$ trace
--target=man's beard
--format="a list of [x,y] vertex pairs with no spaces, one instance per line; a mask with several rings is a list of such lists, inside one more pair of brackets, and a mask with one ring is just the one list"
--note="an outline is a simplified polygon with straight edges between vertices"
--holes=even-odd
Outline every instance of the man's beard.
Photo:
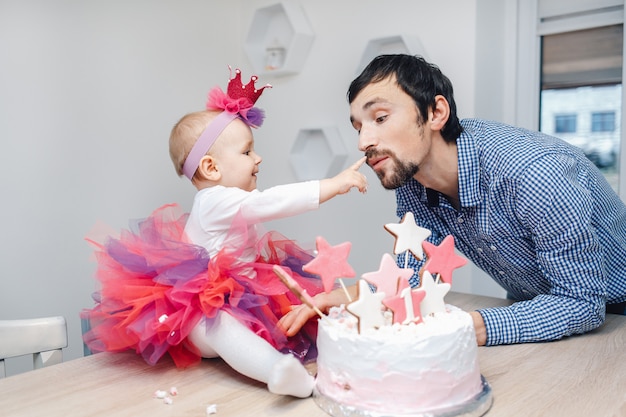
[[384,171],[377,171],[376,173],[381,182],[381,185],[386,189],[392,190],[398,188],[403,185],[412,178],[419,171],[419,167],[417,164],[409,162],[407,163],[403,162],[393,153],[388,151],[378,152],[374,149],[365,152],[369,160],[370,157],[383,155],[391,159],[395,168],[392,173],[388,177]]

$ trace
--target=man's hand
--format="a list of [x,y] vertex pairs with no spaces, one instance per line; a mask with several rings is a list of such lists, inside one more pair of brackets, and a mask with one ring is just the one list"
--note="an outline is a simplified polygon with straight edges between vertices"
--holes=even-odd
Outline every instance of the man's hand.
[[487,334],[485,324],[481,314],[477,311],[473,311],[469,313],[473,319],[476,336],[477,344],[478,346],[482,346],[486,345],[487,338]]

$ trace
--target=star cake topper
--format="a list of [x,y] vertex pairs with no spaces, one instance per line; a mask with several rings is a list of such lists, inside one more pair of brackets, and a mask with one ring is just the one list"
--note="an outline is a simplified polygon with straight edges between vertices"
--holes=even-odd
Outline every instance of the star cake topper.
[[412,212],[407,212],[402,219],[400,223],[393,223],[385,224],[384,227],[387,231],[396,237],[394,248],[394,254],[399,254],[408,250],[419,260],[423,260],[423,255],[422,242],[428,238],[431,234],[430,230],[421,227],[416,224],[414,216]]
[[356,273],[347,261],[351,247],[351,242],[345,242],[332,247],[323,237],[316,237],[316,244],[318,252],[316,257],[302,267],[303,271],[313,274],[318,275],[322,281],[325,293],[328,293],[332,291],[336,279],[341,278],[349,278],[354,277]]
[[453,270],[465,265],[468,261],[455,253],[454,238],[452,235],[447,235],[438,247],[428,241],[423,241],[423,248],[426,254],[427,259],[423,266],[422,271],[427,271],[431,274],[438,274],[441,281],[445,283],[452,284],[452,274]]
[[376,287],[377,292],[381,292],[385,294],[385,299],[395,296],[398,292],[399,279],[404,279],[408,281],[413,275],[414,271],[409,268],[399,268],[391,255],[385,253],[382,257],[379,269],[376,271],[362,274],[363,279]]
[[375,293],[371,292],[368,284],[365,280],[361,279],[358,282],[358,290],[357,299],[346,306],[346,310],[358,318],[358,329],[360,333],[367,329],[380,327],[384,325],[384,317],[381,310],[382,308],[383,293]]
[[407,279],[400,279],[399,286],[397,294],[382,301],[384,305],[391,310],[393,317],[393,323],[403,324],[413,321],[417,323],[422,321],[421,310],[420,304],[426,295],[424,291],[419,289],[412,290]]
[[446,283],[437,284],[432,276],[428,271],[424,271],[421,277],[419,289],[424,290],[426,294],[420,305],[421,313],[422,317],[427,316],[433,313],[441,312],[445,312],[446,310],[444,298],[451,288],[450,284]]

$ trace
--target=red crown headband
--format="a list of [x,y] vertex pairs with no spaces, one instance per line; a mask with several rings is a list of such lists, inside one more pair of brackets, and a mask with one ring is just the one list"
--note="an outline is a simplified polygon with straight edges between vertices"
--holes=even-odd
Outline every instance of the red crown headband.
[[[244,86],[241,81],[241,70],[235,69],[235,78],[229,78],[226,94],[219,87],[215,87],[209,91],[206,106],[206,110],[223,110],[204,130],[192,148],[183,165],[183,174],[191,180],[199,165],[200,160],[204,157],[221,133],[231,121],[238,117],[249,126],[256,128],[262,125],[264,118],[264,111],[254,106],[264,89],[273,87],[268,84],[257,90],[255,84],[258,77],[253,75],[249,83]],[[233,70],[229,65],[230,76]]]

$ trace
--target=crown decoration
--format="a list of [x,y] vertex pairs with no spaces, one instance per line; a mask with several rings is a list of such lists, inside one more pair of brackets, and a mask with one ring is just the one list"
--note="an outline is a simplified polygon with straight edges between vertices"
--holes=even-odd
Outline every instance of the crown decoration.
[[252,103],[254,105],[262,93],[265,88],[269,88],[273,87],[269,83],[257,90],[255,84],[258,79],[256,75],[251,76],[249,83],[244,86],[241,80],[241,71],[238,69],[235,70],[235,77],[229,80],[227,87],[227,95],[232,98],[247,97]]
[[[199,137],[187,156],[182,169],[184,175],[191,180],[195,173],[203,156],[207,153],[218,137],[228,124],[238,117],[247,125],[251,127],[260,127],[264,119],[264,111],[254,106],[264,89],[272,87],[269,83],[260,89],[256,89],[255,84],[258,76],[252,76],[250,82],[244,86],[241,82],[241,70],[236,69],[234,78],[229,77],[226,94],[219,87],[215,87],[209,91],[206,106],[206,110],[222,110],[222,112],[211,121]],[[232,75],[232,69],[229,65],[230,75]]]
[[[226,93],[218,87],[214,87],[208,94],[208,99],[205,107],[210,110],[222,110],[234,114],[238,114],[247,125],[253,127],[260,127],[264,119],[264,111],[253,106],[266,88],[271,88],[271,84],[267,84],[259,89],[256,88],[255,84],[258,79],[257,75],[252,76],[248,84],[244,85],[241,80],[241,71],[236,68],[234,78],[229,78]],[[232,69],[229,65],[230,74],[232,75]]]

